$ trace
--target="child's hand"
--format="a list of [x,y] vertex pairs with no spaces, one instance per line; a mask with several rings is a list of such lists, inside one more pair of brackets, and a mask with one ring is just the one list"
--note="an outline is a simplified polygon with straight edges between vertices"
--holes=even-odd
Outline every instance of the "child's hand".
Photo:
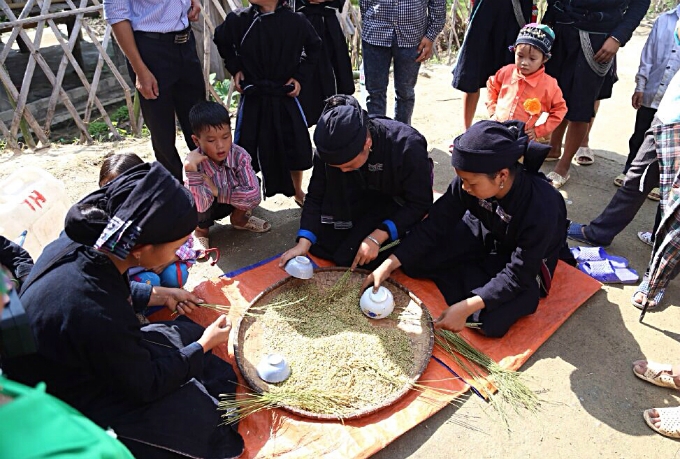
[[532,140],[536,140],[537,136],[536,138],[535,129],[533,128],[525,128],[525,132],[531,141]]
[[287,94],[290,97],[296,97],[300,94],[301,86],[299,82],[293,78],[290,78],[286,83],[286,85],[293,85],[295,89]]
[[643,92],[634,92],[633,96],[632,97],[632,104],[633,108],[637,110],[642,106]]
[[234,74],[234,88],[235,88],[237,92],[242,93],[243,91],[241,84],[244,78],[243,72],[239,71],[235,76]]
[[211,191],[212,195],[217,198],[219,192],[216,186],[211,178],[204,174],[203,176],[205,185],[208,186]]
[[190,152],[187,157],[184,161],[184,167],[185,171],[190,172],[197,172],[199,164],[207,159],[207,156],[203,155],[197,149]]

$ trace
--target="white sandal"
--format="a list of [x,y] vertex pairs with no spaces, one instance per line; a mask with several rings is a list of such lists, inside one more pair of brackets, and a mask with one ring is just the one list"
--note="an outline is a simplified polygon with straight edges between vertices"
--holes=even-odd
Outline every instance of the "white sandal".
[[675,389],[680,389],[675,383],[673,374],[672,373],[672,365],[659,363],[651,361],[647,361],[646,369],[644,373],[638,373],[635,369],[635,364],[633,364],[633,372],[635,376],[641,379],[657,386]]
[[564,177],[557,173],[553,171],[547,174],[547,178],[550,179],[554,188],[557,189],[561,188],[570,178],[570,175],[568,174]]
[[584,166],[591,165],[595,162],[595,155],[589,147],[579,147],[575,156],[575,160],[577,164]]
[[669,408],[654,408],[657,412],[659,418],[661,422],[658,427],[654,425],[651,419],[651,409],[643,411],[643,416],[647,424],[650,428],[658,433],[667,437],[676,439],[680,438],[680,407],[673,407]]

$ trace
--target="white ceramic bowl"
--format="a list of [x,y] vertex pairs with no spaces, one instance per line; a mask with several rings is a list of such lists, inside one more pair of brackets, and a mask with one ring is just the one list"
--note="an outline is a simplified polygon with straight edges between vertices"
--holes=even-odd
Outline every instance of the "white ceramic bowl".
[[392,293],[385,286],[380,286],[375,294],[372,287],[365,290],[360,299],[360,307],[363,313],[368,317],[374,319],[381,319],[390,315],[394,309],[394,299]]
[[291,371],[290,367],[282,356],[278,354],[266,354],[262,359],[256,368],[258,374],[261,379],[269,383],[280,383],[287,379],[290,375]]
[[314,269],[310,259],[304,256],[296,256],[288,261],[285,267],[285,271],[292,276],[301,279],[311,279],[313,276],[313,271]]

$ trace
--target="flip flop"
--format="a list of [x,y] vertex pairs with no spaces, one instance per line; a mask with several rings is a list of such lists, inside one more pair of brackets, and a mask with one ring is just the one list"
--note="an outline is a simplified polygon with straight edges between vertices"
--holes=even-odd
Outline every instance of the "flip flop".
[[[649,280],[648,276],[644,276],[642,281],[636,289],[631,298],[631,304],[635,307],[641,310],[643,309],[645,301],[647,300],[647,295],[649,291]],[[665,293],[665,288],[661,288],[655,296],[652,304],[647,307],[647,311],[655,309],[659,305],[663,298]],[[641,302],[636,301],[636,297],[639,292],[644,295],[645,299]]]
[[673,407],[669,408],[654,408],[657,412],[658,416],[661,421],[659,427],[656,427],[651,420],[651,409],[643,411],[644,420],[651,429],[660,434],[670,438],[680,438],[680,407]]
[[592,165],[595,161],[595,157],[593,151],[588,147],[580,147],[577,151],[575,158],[576,163],[583,166]]
[[570,178],[570,175],[568,174],[564,177],[557,173],[553,171],[547,174],[547,178],[551,181],[554,188],[557,189],[561,188]]
[[611,262],[614,268],[627,268],[629,264],[627,258],[608,254],[603,247],[572,247],[570,250],[574,258],[577,262],[594,261],[600,261],[607,260]]
[[651,361],[647,361],[646,371],[643,373],[639,373],[635,371],[635,365],[633,365],[633,372],[638,378],[660,387],[670,388],[678,390],[680,389],[675,383],[672,373],[672,365],[659,363]]
[[586,238],[583,231],[583,227],[586,226],[576,222],[571,222],[568,228],[567,235],[568,238],[573,240],[593,246],[600,246],[607,249],[608,245],[599,244]]
[[603,261],[588,261],[580,263],[579,262],[578,269],[602,283],[609,284],[634,284],[639,280],[639,276],[635,270],[628,268],[615,268],[608,259]]
[[561,156],[557,157],[553,157],[547,156],[544,160],[544,162],[555,162],[561,159]]
[[261,233],[268,232],[271,228],[271,224],[268,222],[260,218],[254,216],[250,216],[245,226],[237,226],[232,223],[232,227],[238,230],[245,230],[250,231],[256,233]]

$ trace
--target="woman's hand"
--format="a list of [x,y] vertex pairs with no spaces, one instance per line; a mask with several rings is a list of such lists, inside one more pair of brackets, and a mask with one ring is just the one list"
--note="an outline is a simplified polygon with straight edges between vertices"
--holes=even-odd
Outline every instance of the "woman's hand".
[[434,323],[435,328],[448,330],[457,333],[462,331],[465,327],[466,321],[468,317],[477,311],[484,308],[484,303],[481,297],[475,296],[456,303],[447,308]]
[[222,315],[206,328],[198,342],[203,348],[205,353],[219,345],[228,342],[229,336],[231,329],[231,321],[226,315]]
[[300,238],[296,246],[290,249],[282,254],[279,260],[279,267],[283,269],[288,261],[293,258],[297,256],[306,256],[312,244],[308,239],[304,238]]
[[364,239],[361,244],[354,259],[350,269],[353,270],[359,265],[364,265],[369,263],[378,257],[379,251],[380,246],[373,242],[367,239]]
[[300,83],[295,79],[294,78],[290,78],[286,83],[286,85],[293,85],[294,89],[286,95],[290,97],[296,97],[300,94],[301,87]]
[[617,40],[610,36],[605,41],[600,49],[593,57],[594,60],[599,63],[607,63],[611,61],[614,57],[619,49],[621,45]]
[[243,90],[241,86],[241,82],[243,81],[244,77],[244,75],[242,71],[238,71],[234,76],[234,87],[238,93],[243,93]]
[[173,288],[154,286],[147,306],[165,306],[171,311],[181,315],[189,313],[198,307],[197,304],[205,302],[192,293],[180,288]]
[[399,260],[394,255],[390,255],[383,263],[370,274],[367,277],[364,281],[361,288],[361,292],[372,285],[374,291],[390,276],[391,272],[398,268],[401,264]]

